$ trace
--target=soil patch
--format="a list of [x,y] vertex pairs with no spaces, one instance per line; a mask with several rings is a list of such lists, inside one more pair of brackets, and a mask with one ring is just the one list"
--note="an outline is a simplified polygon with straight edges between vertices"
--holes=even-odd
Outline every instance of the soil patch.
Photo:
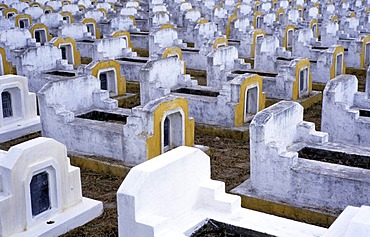
[[211,219],[206,222],[203,226],[190,236],[193,237],[274,237],[274,236],[267,234],[235,226],[216,221]]

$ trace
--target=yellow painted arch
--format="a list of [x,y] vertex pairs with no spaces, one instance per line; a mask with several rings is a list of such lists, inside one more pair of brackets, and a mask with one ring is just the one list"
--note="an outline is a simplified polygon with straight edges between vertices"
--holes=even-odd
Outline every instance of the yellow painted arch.
[[239,0],[238,3],[235,4],[235,8],[237,9],[238,8],[243,4],[239,1],[241,0]]
[[255,56],[255,52],[257,41],[257,37],[261,35],[263,35],[264,38],[266,34],[264,30],[260,29],[258,29],[253,31],[253,39],[251,47],[251,57],[254,58]]
[[19,20],[26,19],[28,19],[29,23],[29,25],[32,25],[32,17],[30,15],[26,14],[19,14],[15,16],[15,26],[18,27],[19,27]]
[[339,22],[339,19],[337,15],[334,15],[332,18],[332,22],[334,23],[335,22]]
[[124,30],[120,31],[115,31],[112,35],[112,37],[125,37],[127,41],[129,47],[132,48],[134,47],[133,43],[131,41],[130,36],[130,32],[126,31],[122,31]]
[[5,10],[4,8],[3,15],[6,17],[4,18],[8,18],[8,14],[11,13],[18,14],[18,11],[14,8],[6,8]]
[[298,100],[299,98],[299,77],[301,69],[305,68],[306,66],[308,69],[308,91],[311,92],[312,90],[312,75],[310,69],[310,63],[308,59],[300,59],[296,64],[295,82],[293,84],[292,95],[292,99],[294,100]]
[[[182,51],[179,47],[175,46],[171,46],[173,47],[167,47],[162,55],[162,58],[165,58],[170,57],[176,55],[181,61],[182,59]],[[184,70],[183,72],[185,75],[186,71],[186,63],[187,62],[183,61],[184,68],[182,69]]]
[[173,47],[167,47],[164,52],[162,56],[162,58],[165,58],[170,57],[174,55],[176,55],[181,61],[182,59],[182,52],[180,48],[175,46],[171,46]]
[[334,51],[332,60],[332,64],[330,68],[330,79],[332,79],[334,78],[336,73],[335,70],[337,58],[337,55],[341,53],[343,54],[343,61],[342,74],[344,74],[346,69],[346,66],[344,60],[344,55],[345,57],[344,51],[344,47],[342,46],[337,46],[335,50]]
[[86,7],[83,5],[78,5],[79,10],[81,11],[82,10],[85,14],[86,11]]
[[0,3],[0,8],[6,9],[10,7],[6,4],[2,3]]
[[31,6],[29,7],[33,7],[37,6],[41,8],[42,7],[40,3],[36,2],[33,2],[29,4]]
[[54,10],[51,6],[44,6],[43,9],[45,15],[45,11],[50,10],[53,14]]
[[66,5],[70,5],[72,3],[68,0],[66,0],[62,2],[62,6]]
[[49,34],[49,30],[47,26],[46,25],[41,23],[36,23],[38,24],[34,24],[30,27],[29,31],[30,30],[32,38],[35,38],[35,31],[39,29],[44,29],[46,33],[47,41],[50,41],[52,39],[52,35]]
[[100,39],[101,38],[100,31],[97,26],[97,23],[95,19],[91,18],[86,18],[82,20],[81,23],[85,25],[88,24],[93,24],[94,26],[95,33],[95,37],[96,39]]
[[64,17],[69,17],[69,20],[71,24],[74,23],[73,16],[72,18],[72,13],[67,11],[63,11],[65,12],[61,12],[60,15],[62,15]]
[[314,4],[314,8],[315,6],[318,10],[318,14],[320,14],[321,13],[320,8],[320,4],[321,3],[317,2]]
[[215,49],[219,47],[220,46],[225,45],[223,46],[228,46],[228,39],[224,37],[218,37],[220,38],[216,38],[213,43],[213,49]]
[[231,31],[230,33],[231,29],[231,23],[237,19],[237,16],[236,15],[232,15],[228,18],[228,22],[226,28],[226,36],[229,37],[230,37]]
[[107,16],[107,10],[104,8],[98,8],[97,10],[102,12],[104,14],[104,18],[108,17]]
[[67,44],[73,45],[72,46],[73,53],[74,59],[73,65],[77,66],[81,65],[81,58],[80,53],[77,49],[76,42],[73,38],[69,37],[65,38],[54,38],[53,41],[54,46],[60,48],[60,45]]
[[246,90],[249,86],[257,83],[259,88],[259,102],[258,111],[264,110],[265,106],[266,96],[262,91],[263,80],[261,76],[254,74],[250,74],[252,75],[247,76],[243,83],[240,86],[240,90],[239,103],[235,106],[234,119],[234,125],[235,127],[239,127],[243,125],[244,121],[245,95]]
[[276,12],[276,21],[279,21],[280,17],[280,14],[284,14],[285,12],[286,11],[282,8],[279,8]]
[[264,14],[261,12],[255,12],[254,15],[253,25],[256,30],[257,28],[257,18],[262,16]]
[[15,66],[14,68],[11,63],[7,61],[6,56],[6,52],[4,48],[0,48],[0,54],[2,59],[3,65],[4,75],[11,74],[16,74]]
[[101,61],[95,64],[93,68],[92,69],[92,76],[98,78],[99,71],[106,69],[113,68],[115,69],[116,74],[117,86],[118,96],[120,96],[126,94],[126,81],[125,77],[121,75],[120,65],[117,61],[113,60],[104,60],[106,61]]
[[238,2],[235,6],[235,8],[233,14],[235,16],[237,16],[237,12],[240,7],[242,4],[243,3]]
[[255,1],[254,6],[254,11],[257,11],[257,7],[262,3],[259,1]]
[[185,146],[194,146],[194,120],[189,118],[188,105],[188,101],[183,98],[175,98],[174,100],[166,102],[161,103],[154,111],[153,115],[154,117],[153,122],[154,120],[153,128],[154,126],[154,134],[147,139],[146,144],[146,149],[147,159],[153,158],[161,154],[161,125],[162,119],[166,111],[170,111],[179,108],[181,108],[184,113],[183,113],[185,124],[183,129],[185,129]]
[[293,30],[293,31],[295,30],[295,26],[293,25],[289,25],[287,26],[286,26],[284,34],[283,45],[285,48],[286,49],[287,49],[288,39],[288,34],[289,30]]
[[209,22],[210,21],[204,18],[202,18],[198,20],[197,24],[204,24]]
[[174,29],[174,26],[171,24],[163,24],[162,26],[161,24],[160,30],[167,29]]
[[303,20],[304,18],[304,11],[303,6],[299,5],[297,7],[297,11],[301,11],[301,16],[300,16]]
[[370,43],[370,35],[368,35],[364,37],[362,41],[363,41],[362,44],[362,48],[360,56],[360,67],[363,68],[365,67],[365,62],[366,48],[366,44],[369,43]]
[[319,36],[319,27],[318,20],[316,19],[312,19],[310,22],[310,29],[313,29],[313,27],[316,23],[316,30],[315,35],[316,33],[316,38],[320,37]]
[[137,25],[136,21],[135,16],[129,15],[131,16],[127,16],[133,21],[133,25],[137,27]]

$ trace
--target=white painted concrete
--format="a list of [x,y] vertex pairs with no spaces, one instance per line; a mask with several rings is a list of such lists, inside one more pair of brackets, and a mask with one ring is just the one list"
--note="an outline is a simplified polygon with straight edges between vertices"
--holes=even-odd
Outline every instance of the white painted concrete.
[[210,158],[204,153],[198,149],[186,147],[179,147],[133,168],[123,182],[117,193],[119,232],[119,236],[126,237],[139,236],[143,237],[160,236],[189,236],[194,230],[202,225],[207,218],[211,218],[226,223],[273,235],[290,237],[295,236],[320,236],[324,234],[326,229],[250,210],[241,208],[240,203],[240,197],[225,193],[225,187],[223,182],[210,180]]
[[[38,138],[20,144],[13,147],[7,152],[1,150],[0,158],[0,236],[57,236],[67,232],[73,228],[80,226],[100,215],[103,211],[103,206],[101,202],[82,197],[81,187],[80,172],[79,168],[70,165],[70,161],[67,155],[66,147],[62,144],[50,138]],[[48,198],[42,196],[43,204],[48,205],[40,211],[36,211],[36,206],[40,205],[41,196],[37,199],[33,199],[31,192],[41,192],[40,190],[36,191],[31,189],[39,186],[32,186],[31,183],[37,175],[47,173],[47,179],[42,181],[44,186],[47,185],[48,189]]]
[[3,106],[2,102],[0,105],[0,142],[4,142],[10,140],[32,133],[37,132],[41,130],[40,118],[37,116],[36,97],[35,93],[30,93],[28,89],[28,82],[26,77],[19,76],[15,75],[7,75],[3,76],[0,76],[0,100],[3,92],[10,93],[10,101],[9,107],[11,107],[12,115],[8,117],[4,117]]

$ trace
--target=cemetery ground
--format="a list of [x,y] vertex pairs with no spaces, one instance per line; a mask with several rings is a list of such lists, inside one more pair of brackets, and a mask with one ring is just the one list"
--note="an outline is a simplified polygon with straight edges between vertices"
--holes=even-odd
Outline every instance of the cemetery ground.
[[[81,169],[82,194],[86,197],[104,202],[104,213],[99,217],[90,222],[63,235],[64,237],[89,236],[118,236],[118,231],[116,203],[116,193],[124,178],[108,174],[98,173],[85,169]],[[195,134],[195,144],[201,144],[210,147],[211,155],[211,169],[212,179],[223,181],[226,185],[226,192],[230,190],[249,178],[249,142],[240,141],[207,135]],[[304,120],[316,123],[316,130],[320,130],[321,122],[321,102],[304,111]],[[24,137],[0,144],[0,149],[7,150],[12,146],[25,141],[41,136],[41,133],[36,133]],[[365,76],[358,76],[359,84],[359,91],[364,91],[365,85]],[[221,236],[215,234],[210,236]]]
[[[118,236],[118,230],[116,204],[116,193],[122,181],[122,178],[107,174],[96,173],[82,168],[81,173],[81,177],[83,196],[102,201],[104,204],[104,212],[102,216],[81,227],[75,229],[64,235],[64,237],[85,236]],[[219,180],[225,182],[226,191],[230,190],[249,178],[249,142],[241,141],[218,137],[214,137],[209,135],[195,134],[195,143],[204,145],[210,147],[211,151],[211,169],[212,179]],[[321,103],[320,103],[305,111],[305,120],[314,122],[320,126],[321,114]]]

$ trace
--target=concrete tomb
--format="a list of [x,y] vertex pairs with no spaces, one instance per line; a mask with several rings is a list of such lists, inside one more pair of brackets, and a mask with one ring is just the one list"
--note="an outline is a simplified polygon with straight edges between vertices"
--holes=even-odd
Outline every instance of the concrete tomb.
[[0,114],[0,142],[4,142],[10,140],[32,133],[37,132],[41,130],[40,119],[37,115],[36,98],[35,94],[29,92],[28,87],[27,78],[15,75],[6,75],[4,76],[0,76],[0,84],[1,102],[0,106],[2,111]]
[[370,109],[369,102],[370,68],[367,73],[366,90],[365,92],[358,91],[358,82],[356,77],[352,75],[341,75],[328,82],[323,93],[323,98],[321,130],[330,134],[329,140],[332,142],[337,142],[366,147],[370,147],[370,136],[368,132],[370,128],[370,122],[369,117]]
[[215,87],[203,86],[197,85],[197,81],[191,79],[190,75],[184,74],[184,69],[182,61],[176,57],[171,57],[163,59],[150,61],[146,64],[141,71],[141,80],[140,87],[141,103],[146,103],[151,100],[170,94],[186,98],[189,103],[189,113],[195,120],[198,123],[228,127],[239,127],[245,125],[255,113],[264,108],[265,104],[265,95],[262,91],[262,78],[257,75],[249,74],[237,75],[230,79],[222,85],[221,89]]
[[275,236],[280,237],[287,236],[308,237],[321,236],[325,237],[352,236],[366,237],[368,233],[370,224],[368,220],[370,213],[370,207],[366,206],[358,207],[348,206],[329,229],[298,222],[251,210],[242,208],[240,197],[225,193],[225,183],[210,179],[210,158],[200,150],[187,147],[179,147],[156,158],[132,168],[117,192],[119,236],[123,237],[140,236],[151,237],[158,236],[179,237],[192,236],[202,230],[202,226],[209,224],[208,226],[216,225],[218,229],[231,234],[247,236]]
[[65,144],[71,152],[87,155],[92,155],[120,160],[128,165],[135,165],[143,162],[179,145],[194,146],[194,123],[193,118],[189,117],[188,103],[185,99],[172,96],[167,96],[158,98],[131,109],[118,108],[118,100],[110,99],[108,90],[101,90],[101,79],[90,76],[78,75],[73,77],[48,83],[39,91],[39,103],[42,122],[42,130],[43,136],[51,137]]
[[233,193],[288,205],[296,207],[331,213],[344,210],[349,205],[358,206],[370,204],[369,196],[363,194],[369,191],[370,170],[368,170],[370,159],[369,148],[341,143],[330,142],[330,134],[316,131],[313,123],[303,121],[303,108],[297,102],[282,101],[262,111],[255,116],[250,126],[250,137],[251,141],[250,156],[250,166],[251,174],[250,179],[234,189]]
[[80,169],[70,165],[70,161],[67,155],[66,147],[62,144],[50,138],[37,138],[14,146],[8,151],[1,151],[0,156],[0,236],[58,236],[86,223],[102,214],[103,210],[102,202],[82,197],[80,174]]

